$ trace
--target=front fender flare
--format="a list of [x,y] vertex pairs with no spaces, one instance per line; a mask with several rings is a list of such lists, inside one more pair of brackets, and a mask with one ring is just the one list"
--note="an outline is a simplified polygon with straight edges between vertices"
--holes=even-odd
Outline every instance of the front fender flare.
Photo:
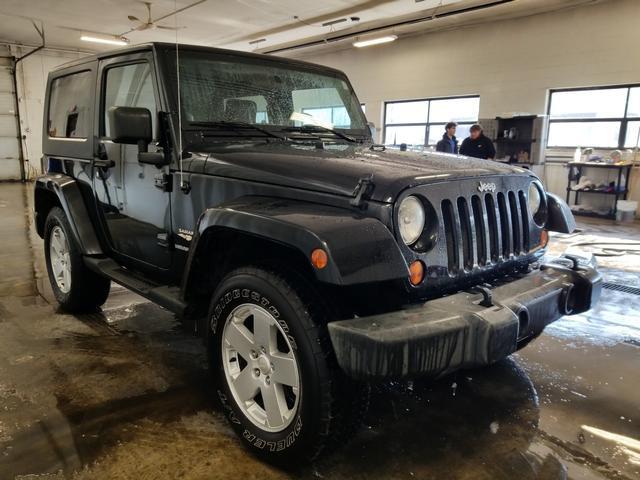
[[76,244],[84,255],[99,255],[103,252],[87,209],[80,188],[75,179],[67,175],[57,173],[49,174],[38,177],[35,182],[35,207],[36,221],[46,221],[40,217],[46,214],[40,210],[38,201],[39,195],[38,190],[46,190],[56,196],[69,221]]
[[288,246],[301,252],[308,260],[313,249],[322,248],[327,252],[329,261],[324,269],[314,269],[317,280],[336,285],[351,285],[409,277],[408,267],[391,232],[377,219],[357,215],[347,210],[327,206],[295,201],[274,199],[265,197],[246,197],[228,204],[205,210],[199,218],[192,243],[186,268],[184,288],[188,288],[189,273],[198,249],[199,241],[208,230],[214,228],[229,229]]
[[547,199],[548,217],[546,228],[551,231],[562,233],[572,233],[576,227],[575,219],[571,210],[564,200],[563,200],[557,195],[547,192],[546,195]]

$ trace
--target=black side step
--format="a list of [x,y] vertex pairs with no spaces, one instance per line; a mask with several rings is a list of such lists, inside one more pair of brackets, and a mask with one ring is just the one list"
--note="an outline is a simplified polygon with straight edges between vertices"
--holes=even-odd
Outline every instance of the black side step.
[[176,286],[155,284],[146,280],[117,264],[114,260],[107,258],[84,257],[84,261],[88,268],[111,279],[113,281],[125,287],[159,305],[180,316],[184,315],[187,305],[180,298],[180,288]]

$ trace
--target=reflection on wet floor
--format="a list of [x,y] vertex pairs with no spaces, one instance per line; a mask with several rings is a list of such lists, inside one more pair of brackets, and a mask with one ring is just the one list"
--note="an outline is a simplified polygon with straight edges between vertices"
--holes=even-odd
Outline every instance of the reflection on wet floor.
[[[78,317],[57,311],[43,278],[42,243],[30,228],[29,197],[21,185],[0,185],[1,239],[4,250],[0,255],[4,276],[0,281],[0,464],[0,478],[76,478],[80,479],[181,478],[261,478],[393,479],[416,478],[494,479],[633,478],[640,477],[640,390],[640,308],[639,297],[607,290],[599,307],[586,315],[560,320],[525,350],[487,369],[463,372],[435,381],[391,382],[373,387],[370,409],[361,432],[338,453],[302,470],[282,471],[264,464],[247,454],[226,424],[216,404],[206,370],[204,347],[169,312],[117,287],[102,312]],[[624,279],[628,272],[607,269],[607,277]]]

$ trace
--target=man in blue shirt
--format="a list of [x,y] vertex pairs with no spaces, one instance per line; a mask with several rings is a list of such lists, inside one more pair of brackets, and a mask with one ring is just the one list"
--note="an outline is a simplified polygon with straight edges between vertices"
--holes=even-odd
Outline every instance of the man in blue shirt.
[[450,122],[446,124],[445,129],[442,140],[439,141],[436,146],[436,151],[441,152],[456,154],[458,153],[458,144],[455,135],[457,124],[454,122]]

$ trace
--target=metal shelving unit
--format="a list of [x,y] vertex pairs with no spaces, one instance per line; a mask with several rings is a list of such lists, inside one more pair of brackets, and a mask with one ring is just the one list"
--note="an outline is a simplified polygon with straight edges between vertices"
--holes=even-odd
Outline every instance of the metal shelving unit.
[[[593,162],[567,162],[568,174],[566,200],[567,204],[572,205],[577,205],[581,194],[588,194],[605,195],[614,197],[614,204],[611,210],[612,213],[604,214],[586,211],[573,211],[574,214],[584,216],[615,219],[617,210],[617,201],[620,199],[627,200],[629,180],[633,163],[616,164],[612,164]],[[615,190],[611,192],[600,190],[576,190],[572,189],[572,182],[578,183],[583,175],[583,168],[617,169],[617,180],[615,184]],[[571,192],[575,193],[573,204],[570,204]],[[626,171],[624,182],[622,186],[622,174]]]

